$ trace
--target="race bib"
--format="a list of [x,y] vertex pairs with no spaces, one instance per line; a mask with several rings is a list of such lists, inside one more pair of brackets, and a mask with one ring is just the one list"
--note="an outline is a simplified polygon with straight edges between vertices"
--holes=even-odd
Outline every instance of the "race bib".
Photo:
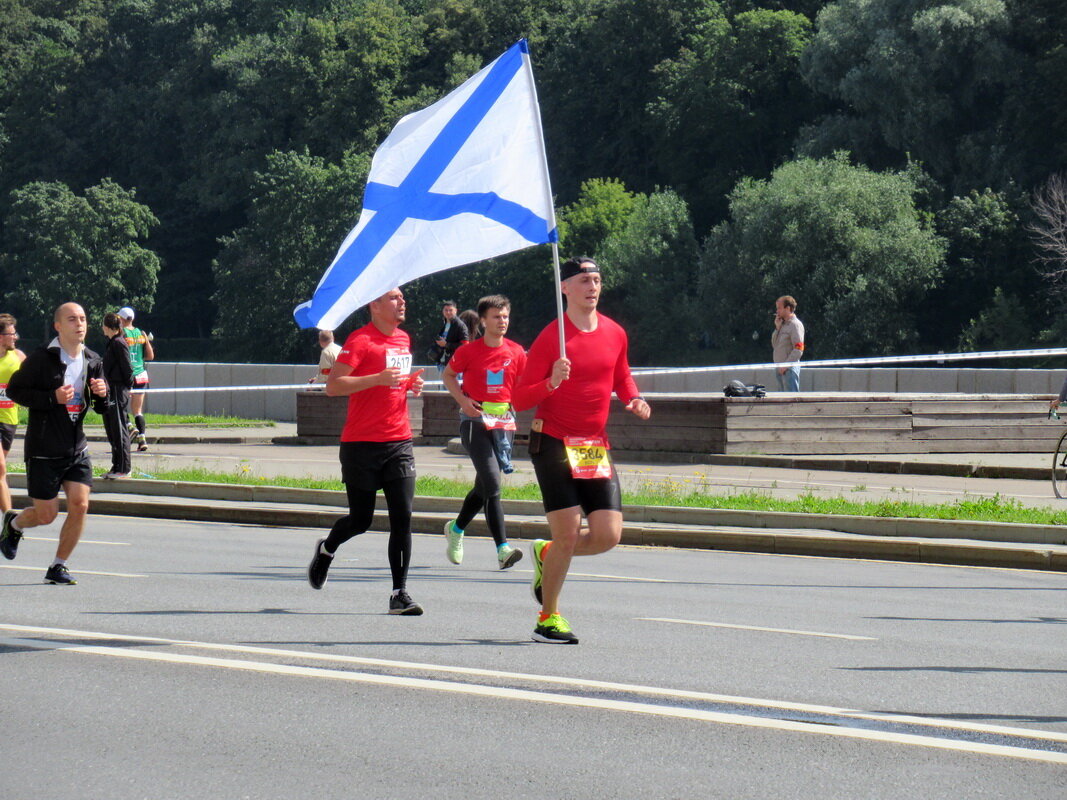
[[493,430],[498,429],[508,431],[512,431],[516,430],[515,417],[510,413],[510,403],[502,403],[482,402],[482,420],[484,425],[487,430]]
[[[386,349],[386,367],[399,369],[401,377],[408,375],[410,373],[412,364],[412,357],[409,351],[397,349]],[[394,388],[401,390],[406,391],[405,383],[401,381],[400,385]]]
[[609,445],[604,437],[565,437],[564,442],[572,476],[577,479],[612,478],[612,468],[608,456]]
[[69,416],[73,422],[77,422],[85,407],[83,397],[80,392],[76,392],[70,402],[65,405]]
[[15,407],[15,403],[9,399],[6,393],[7,384],[0,384],[0,409],[11,409]]

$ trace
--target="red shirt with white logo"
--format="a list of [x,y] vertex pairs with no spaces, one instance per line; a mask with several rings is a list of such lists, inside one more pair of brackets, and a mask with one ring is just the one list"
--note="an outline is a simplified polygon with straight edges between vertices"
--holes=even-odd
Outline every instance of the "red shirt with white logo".
[[462,391],[469,397],[478,402],[510,402],[514,385],[526,366],[526,354],[522,347],[505,337],[499,347],[489,347],[482,338],[466,344],[460,347],[449,362],[452,371],[463,374]]
[[[341,437],[342,442],[382,442],[399,441],[412,438],[407,403],[407,385],[402,376],[399,387],[375,386],[349,395],[346,420]],[[382,333],[372,322],[350,334],[337,358],[337,362],[351,366],[351,375],[357,377],[378,374],[388,367],[399,367],[401,376],[410,374],[412,362],[408,333],[398,329],[388,336]]]
[[604,435],[613,391],[625,405],[640,395],[627,360],[628,338],[622,327],[602,314],[597,313],[597,330],[586,332],[579,329],[564,314],[564,334],[567,358],[571,361],[570,377],[552,392],[547,385],[554,363],[559,357],[558,323],[553,322],[543,330],[530,348],[526,368],[516,386],[512,403],[519,411],[537,404],[536,417],[544,421],[543,432],[560,440],[566,437],[595,437]]

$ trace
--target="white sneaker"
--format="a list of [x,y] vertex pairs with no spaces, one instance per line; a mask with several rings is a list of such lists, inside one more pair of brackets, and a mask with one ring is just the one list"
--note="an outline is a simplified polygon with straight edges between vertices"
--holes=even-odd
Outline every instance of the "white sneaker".
[[451,520],[445,523],[443,531],[447,538],[446,551],[446,556],[451,563],[458,565],[462,563],[464,551],[463,544],[463,534],[457,531],[454,524],[456,520]]
[[125,473],[111,471],[103,475],[103,479],[110,480],[127,479],[131,477],[131,473],[127,472]]

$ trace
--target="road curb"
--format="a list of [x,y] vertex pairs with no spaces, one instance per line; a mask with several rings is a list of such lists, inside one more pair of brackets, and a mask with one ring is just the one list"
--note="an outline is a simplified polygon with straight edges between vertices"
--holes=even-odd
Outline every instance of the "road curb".
[[[1067,546],[1043,546],[1034,542],[992,541],[948,536],[944,530],[936,537],[900,534],[900,528],[886,528],[894,533],[848,532],[826,529],[840,521],[828,516],[729,511],[725,521],[698,524],[680,521],[690,517],[662,513],[664,509],[628,507],[621,543],[635,545],[831,557],[860,558],[909,562],[1035,569],[1067,572]],[[123,481],[95,493],[90,506],[95,514],[266,526],[328,528],[345,512],[345,497],[339,492],[268,487],[213,484],[169,484],[157,481]],[[546,538],[550,534],[538,501],[504,501],[512,540]],[[460,498],[418,497],[412,519],[413,532],[434,534],[459,510]],[[204,503],[174,502],[108,497],[114,490],[128,492],[135,484],[147,484],[156,498],[174,497],[210,501]],[[380,500],[370,530],[388,531],[388,518]],[[475,520],[468,528],[470,536],[489,536],[484,520]],[[279,508],[256,503],[303,504],[318,508]],[[784,523],[811,522],[811,531],[795,524],[769,525],[773,518]],[[16,508],[28,505],[28,497],[15,496]],[[24,483],[24,475],[12,476],[12,484]],[[656,519],[641,519],[640,511],[650,512]],[[909,520],[879,520],[890,525]],[[665,509],[676,512],[697,511],[690,509]],[[968,523],[1002,527],[999,523]],[[750,524],[731,525],[739,520]],[[814,529],[819,520],[823,527]],[[758,519],[764,524],[752,525]]]

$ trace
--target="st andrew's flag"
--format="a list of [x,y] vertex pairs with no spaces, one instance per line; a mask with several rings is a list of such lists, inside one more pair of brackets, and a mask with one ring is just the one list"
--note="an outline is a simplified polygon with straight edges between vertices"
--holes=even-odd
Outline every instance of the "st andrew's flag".
[[356,309],[395,287],[428,274],[539,244],[558,241],[537,101],[527,43],[523,39],[436,104],[401,119],[373,157],[361,215],[320,282],[311,300],[296,307],[293,314],[300,327],[335,328]]

